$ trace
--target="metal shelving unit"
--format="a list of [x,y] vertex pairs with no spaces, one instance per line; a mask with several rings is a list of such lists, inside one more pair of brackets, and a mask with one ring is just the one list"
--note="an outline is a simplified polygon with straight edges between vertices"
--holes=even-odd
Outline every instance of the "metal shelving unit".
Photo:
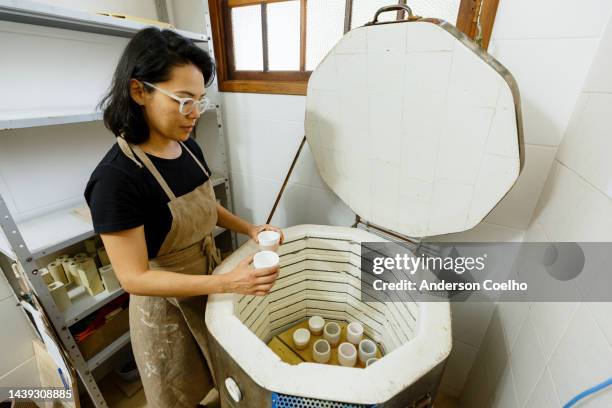
[[0,130],[5,130],[34,127],[53,125],[74,123],[94,121],[102,119],[102,113],[86,107],[71,107],[69,108],[56,108],[52,110],[32,110],[26,111],[22,110],[8,111],[0,112]]
[[[113,17],[95,14],[84,11],[60,8],[43,3],[26,0],[0,0],[0,20],[58,28],[100,34],[123,37],[130,37],[139,30],[148,26],[148,24],[129,20],[123,20]],[[197,42],[207,42],[207,34],[175,29],[174,31]]]
[[[68,288],[72,305],[62,312],[55,304],[39,273],[43,259],[94,236],[93,226],[86,218],[74,212],[75,208],[86,205],[82,202],[29,219],[16,221],[0,193],[0,257],[4,255],[11,261],[19,262],[23,268],[27,282],[40,302],[48,319],[52,324],[80,379],[96,408],[107,408],[106,403],[92,372],[130,342],[130,332],[125,333],[88,360],[84,359],[69,328],[126,292],[120,288],[110,293],[105,291],[95,296],[89,296],[83,287]],[[72,10],[66,10],[36,2],[0,0],[0,20],[31,24],[123,37],[129,37],[147,25],[141,23]],[[101,120],[101,114],[92,109],[75,107],[50,111],[0,111],[0,139],[4,130],[20,128],[39,127]],[[216,192],[224,192],[224,205],[231,210],[233,209],[227,160],[227,152],[223,132],[220,103],[216,101],[216,113],[207,117],[217,122],[220,151],[224,171],[211,177]],[[175,31],[194,40],[206,48],[214,58],[208,35],[179,30]],[[217,226],[214,237],[229,235],[232,248],[236,248],[236,234]],[[206,28],[210,33],[210,19],[206,16]],[[166,14],[155,1],[160,15]],[[211,86],[217,88],[216,80]]]

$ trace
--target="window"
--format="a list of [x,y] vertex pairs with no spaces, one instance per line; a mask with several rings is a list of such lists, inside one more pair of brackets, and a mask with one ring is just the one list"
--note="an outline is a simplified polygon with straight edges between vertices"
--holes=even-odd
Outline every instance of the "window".
[[[343,34],[353,28],[361,26],[370,21],[379,8],[393,3],[406,4],[406,0],[209,0],[215,53],[218,69],[219,87],[221,91],[275,93],[305,95],[308,76]],[[483,46],[487,46],[499,0],[410,0],[409,4],[415,14],[425,17],[437,17],[454,23],[462,31],[472,38],[478,38]],[[380,14],[379,21],[404,19],[404,13],[399,11]]]

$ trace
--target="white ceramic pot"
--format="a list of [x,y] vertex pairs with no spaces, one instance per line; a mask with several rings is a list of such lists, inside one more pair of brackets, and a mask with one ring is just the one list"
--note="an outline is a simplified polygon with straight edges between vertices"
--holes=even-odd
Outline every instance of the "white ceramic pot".
[[277,251],[279,247],[280,239],[280,234],[275,231],[263,231],[258,234],[259,247],[261,251]]
[[280,260],[279,256],[275,252],[269,251],[259,251],[254,256],[253,262],[255,269],[271,267],[278,265]]
[[346,335],[347,341],[357,346],[362,339],[364,330],[363,326],[357,322],[351,322],[347,327],[347,333]]
[[341,329],[338,323],[333,322],[329,322],[325,324],[323,331],[323,337],[333,346],[337,345],[340,341]]
[[325,320],[320,316],[313,316],[308,320],[309,328],[310,332],[315,335],[321,335],[323,331],[323,328],[325,324]]
[[314,342],[312,349],[313,360],[318,363],[324,364],[330,361],[331,353],[331,347],[328,341],[324,339],[319,339]]
[[366,361],[366,367],[370,366],[372,364],[378,360],[378,358],[371,358]]
[[306,348],[310,340],[310,333],[307,329],[303,328],[298,328],[300,329],[295,330],[293,334],[293,340],[294,344],[297,348],[301,350]]
[[370,359],[376,357],[377,347],[376,343],[371,340],[367,339],[363,339],[359,344],[359,360],[364,364]]
[[339,345],[338,350],[338,359],[339,363],[343,366],[349,367],[353,367],[355,365],[357,358],[357,352],[355,347],[352,343],[344,342]]

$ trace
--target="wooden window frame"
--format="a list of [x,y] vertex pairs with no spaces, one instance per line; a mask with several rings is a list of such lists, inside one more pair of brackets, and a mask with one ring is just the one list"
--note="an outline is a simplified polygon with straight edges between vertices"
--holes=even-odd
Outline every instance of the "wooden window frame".
[[[311,72],[305,70],[306,58],[306,5],[308,0],[300,0],[300,71],[274,71],[270,72],[256,71],[235,71],[233,57],[233,41],[232,37],[230,7],[264,4],[262,11],[262,20],[266,17],[265,5],[277,2],[284,2],[289,0],[209,0],[209,7],[212,29],[212,37],[217,69],[219,90],[223,92],[238,92],[276,94],[306,95],[307,82]],[[500,0],[461,0],[456,25],[458,29],[474,40],[479,33],[482,47],[487,50],[499,1]],[[345,34],[350,28],[351,18],[352,0],[346,0],[345,23],[344,30]],[[264,67],[267,67],[267,55],[265,38],[266,23],[262,21],[263,30]],[[480,14],[480,34],[478,30],[478,18]],[[403,12],[398,12],[398,18],[402,18]],[[398,0],[399,5],[406,0]]]

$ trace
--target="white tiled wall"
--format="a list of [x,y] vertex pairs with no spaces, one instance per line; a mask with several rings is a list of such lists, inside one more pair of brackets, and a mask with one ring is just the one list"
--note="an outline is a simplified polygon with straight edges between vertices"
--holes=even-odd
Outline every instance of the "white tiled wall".
[[[19,386],[39,386],[39,378],[31,340],[37,337],[32,328],[27,322],[25,314],[19,306],[10,286],[4,274],[0,270],[0,321],[4,327],[0,332],[0,350],[2,350],[2,357],[0,361],[0,387]],[[6,396],[0,393],[0,401],[4,400]]]
[[[577,394],[609,378],[612,374],[612,303],[568,302],[499,303],[492,314],[499,315],[501,324],[496,325],[494,321],[489,325],[488,333],[503,333],[504,339],[495,355],[487,354],[485,347],[480,348],[461,397],[462,407],[488,406],[492,407],[543,408],[562,406]],[[612,241],[612,169],[611,165],[612,133],[612,19],[606,28],[580,94],[576,96],[576,103],[525,236],[525,241]],[[580,406],[587,408],[612,407],[612,392],[608,389],[581,401]],[[591,13],[591,7],[597,7],[609,17],[609,3],[591,1],[580,5],[593,15],[595,21],[601,21],[600,16]],[[491,366],[501,359],[499,355],[505,358],[504,373],[497,382],[493,376]],[[592,28],[579,23],[583,35],[593,34]],[[573,285],[564,289],[580,292]],[[494,385],[482,388],[481,384],[490,384],[493,379]],[[567,30],[557,27],[565,35]]]
[[[528,224],[559,144],[564,134],[581,90],[612,7],[612,3],[604,0],[585,0],[578,5],[566,0],[559,1],[543,0],[535,2],[526,0],[502,0],[499,5],[489,51],[494,56],[513,73],[520,89],[524,124],[524,138],[526,145],[526,162],[524,170],[513,189],[485,220],[493,223],[525,230]],[[595,70],[591,75],[595,77],[605,75]]]
[[[251,94],[242,93],[223,93],[225,133],[228,145],[232,187],[235,210],[238,215],[254,223],[265,223],[304,135],[304,121],[305,97],[299,96]],[[282,227],[305,223],[319,223],[333,225],[350,225],[354,220],[354,214],[324,184],[318,174],[307,144],[297,163],[293,174],[275,213],[273,223]],[[246,238],[240,237],[242,243]]]

